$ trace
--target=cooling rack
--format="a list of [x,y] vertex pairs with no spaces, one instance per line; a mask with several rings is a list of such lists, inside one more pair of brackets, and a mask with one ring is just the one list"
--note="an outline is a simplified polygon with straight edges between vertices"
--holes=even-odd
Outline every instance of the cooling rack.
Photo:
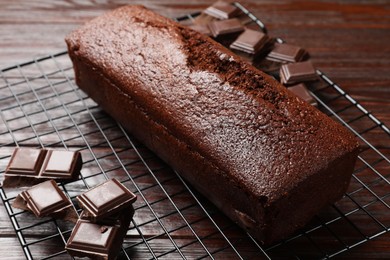
[[[65,51],[0,70],[0,176],[1,180],[13,149],[18,146],[43,147],[53,147],[81,151],[84,162],[80,180],[60,186],[80,212],[74,197],[109,178],[116,178],[139,196],[135,204],[136,212],[118,259],[205,259],[255,259],[290,258],[327,259],[354,250],[359,250],[358,246],[388,232],[390,228],[390,183],[388,179],[390,165],[389,152],[378,140],[389,140],[390,129],[318,69],[319,81],[309,86],[320,110],[345,126],[357,136],[362,146],[349,189],[342,199],[316,216],[307,226],[284,241],[269,247],[263,247],[228,219],[165,164],[128,134],[76,86],[71,63]],[[64,245],[74,225],[49,218],[37,219],[28,213],[12,208],[11,204],[20,190],[0,188],[1,197],[23,251],[27,259],[70,259],[64,249]],[[265,31],[264,24],[240,4],[236,4],[261,30]],[[176,18],[180,21],[194,18],[198,13]]]

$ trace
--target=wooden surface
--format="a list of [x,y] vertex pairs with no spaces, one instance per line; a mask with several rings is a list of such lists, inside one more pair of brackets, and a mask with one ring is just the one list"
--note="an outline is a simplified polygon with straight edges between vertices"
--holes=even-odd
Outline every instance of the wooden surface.
[[[286,0],[274,1],[269,0],[259,1],[240,1],[265,23],[271,35],[280,37],[291,43],[301,46],[308,50],[315,65],[356,99],[386,125],[390,124],[390,1],[378,1],[290,1]],[[81,0],[57,1],[42,0],[28,1],[1,0],[0,5],[0,69],[41,56],[65,50],[64,36],[79,25],[103,12],[128,3],[135,4],[143,4],[164,15],[174,17],[204,9],[214,1],[197,1],[192,0],[184,1],[163,0],[147,1],[85,1]],[[1,259],[22,259],[24,255],[3,205],[0,203],[0,245]],[[355,259],[357,258],[390,259],[390,235],[386,233],[339,256],[343,258]],[[389,159],[390,139],[388,135],[373,135],[374,142]],[[383,210],[379,216],[388,219],[390,210]],[[388,166],[383,166],[385,176],[390,174]],[[2,156],[10,150],[1,149]],[[359,114],[352,112],[351,118]],[[220,259],[227,256],[221,254]],[[3,141],[0,145],[6,145]],[[0,166],[5,167],[4,163]]]

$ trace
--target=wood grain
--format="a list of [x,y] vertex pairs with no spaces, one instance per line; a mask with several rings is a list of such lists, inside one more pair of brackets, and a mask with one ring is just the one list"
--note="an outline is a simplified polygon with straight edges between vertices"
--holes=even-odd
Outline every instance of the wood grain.
[[[69,82],[73,82],[73,73],[67,57],[60,57],[57,61],[66,68],[64,72],[56,72],[53,64],[42,62],[42,68],[27,65],[20,70],[15,69],[2,73],[8,80],[0,79],[0,96],[3,118],[0,118],[0,171],[3,172],[15,144],[13,137],[22,145],[37,146],[40,141],[49,146],[66,146],[72,149],[81,149],[85,160],[83,171],[85,182],[77,182],[64,186],[73,199],[85,188],[85,184],[92,186],[102,181],[101,169],[125,182],[133,190],[140,189],[145,198],[136,201],[137,213],[135,220],[148,242],[143,242],[134,226],[130,229],[125,244],[132,259],[143,259],[152,257],[146,245],[151,246],[156,254],[164,258],[178,259],[179,255],[155,218],[155,214],[161,218],[164,225],[171,230],[170,234],[189,258],[203,257],[205,253],[199,243],[192,244],[192,231],[186,228],[183,217],[190,223],[217,259],[237,259],[233,251],[220,249],[229,247],[194,199],[183,190],[183,185],[169,168],[146,150],[137,145],[148,164],[154,171],[161,186],[148,173],[147,169],[114,122],[92,103],[86,104],[92,108],[89,114],[79,102],[86,95],[72,89]],[[386,125],[390,126],[390,3],[384,0],[364,1],[330,0],[300,1],[242,0],[242,4],[250,10],[266,24],[270,34],[307,49],[315,65]],[[168,17],[175,17],[201,10],[214,2],[213,0],[197,0],[180,1],[166,0],[138,1],[78,0],[56,1],[43,0],[27,1],[2,0],[0,4],[0,69],[50,54],[65,50],[64,36],[86,21],[104,12],[125,4],[142,4]],[[357,173],[351,183],[347,196],[338,203],[317,216],[323,221],[330,221],[342,214],[348,214],[348,218],[339,220],[325,228],[310,231],[308,236],[299,237],[293,242],[267,251],[270,256],[277,258],[288,258],[293,252],[305,259],[317,258],[319,250],[337,250],[341,243],[330,232],[335,233],[350,245],[384,229],[373,218],[390,227],[390,211],[388,207],[389,183],[380,176],[390,177],[390,165],[367,145],[363,143],[362,160],[356,165]],[[389,233],[385,233],[353,248],[337,257],[348,259],[390,259]],[[233,242],[235,246],[245,258],[259,259],[263,254],[253,249],[253,242],[246,238],[245,234],[205,201],[211,215]],[[4,206],[0,202],[0,250],[3,259],[23,259],[24,255]],[[390,138],[366,116],[350,122],[351,127],[368,139],[386,158],[390,158]],[[39,237],[58,234],[55,225],[49,221],[43,224],[26,212],[15,216],[21,226],[38,225],[23,231],[23,235],[30,241],[34,241]],[[31,246],[34,256],[40,258],[62,250],[63,241],[57,236],[50,240]],[[31,87],[44,86],[39,93],[42,103],[48,109],[45,113],[39,103],[31,93],[19,95],[26,110],[22,111],[15,103],[8,86],[12,85],[13,92],[22,93],[26,90],[25,77],[29,78]],[[338,112],[344,120],[349,121],[361,115],[361,111],[353,107]],[[110,149],[92,119],[96,119],[115,146],[115,151]],[[66,95],[66,107],[73,113],[70,117],[55,97],[55,90]],[[72,226],[68,223],[59,223],[60,231],[67,237]],[[333,108],[344,108],[349,102],[341,100],[329,101]],[[172,204],[164,194],[164,189],[184,216],[178,215]],[[323,100],[331,100],[335,92],[321,92]],[[54,73],[48,79],[33,77],[43,72]],[[314,219],[307,228],[318,226],[319,219]],[[11,199],[19,191],[15,190],[6,192]],[[35,138],[33,130],[43,134],[39,141]],[[80,129],[72,128],[72,119],[80,125]],[[66,253],[52,259],[69,259]],[[118,158],[126,164],[123,168],[118,167]],[[349,223],[359,223],[359,232]],[[32,120],[34,128],[30,127],[25,115]],[[136,181],[137,187],[129,179],[129,172]],[[6,132],[8,128],[14,129],[13,136]],[[374,171],[363,162],[376,166]],[[85,140],[93,147],[87,148]],[[59,135],[52,126],[59,128]],[[150,203],[153,213],[145,202]],[[66,75],[70,81],[63,81]],[[54,90],[49,86],[54,82]],[[368,189],[361,183],[369,185]]]

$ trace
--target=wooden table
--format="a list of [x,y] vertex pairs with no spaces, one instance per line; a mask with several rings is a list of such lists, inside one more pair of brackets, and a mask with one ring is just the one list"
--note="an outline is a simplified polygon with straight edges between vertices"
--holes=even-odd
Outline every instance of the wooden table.
[[[270,1],[243,1],[242,3],[265,23],[271,35],[280,37],[291,43],[301,46],[308,50],[315,65],[326,74],[386,125],[390,124],[390,4],[386,1],[294,1],[290,0]],[[156,0],[152,1],[52,1],[46,0],[26,1],[4,0],[0,2],[0,69],[38,57],[65,50],[64,36],[82,23],[106,11],[125,4],[142,4],[168,17],[176,17],[203,9],[215,1],[211,0],[193,1]],[[3,205],[0,203],[0,245],[1,259],[22,259],[24,255]],[[390,234],[384,233],[378,237],[346,252],[340,257],[351,258],[390,259]],[[373,142],[380,147],[382,153],[389,158],[390,150],[390,138],[381,136],[377,138],[373,137]],[[384,166],[385,176],[390,175],[389,168]],[[382,213],[390,215],[390,209]]]

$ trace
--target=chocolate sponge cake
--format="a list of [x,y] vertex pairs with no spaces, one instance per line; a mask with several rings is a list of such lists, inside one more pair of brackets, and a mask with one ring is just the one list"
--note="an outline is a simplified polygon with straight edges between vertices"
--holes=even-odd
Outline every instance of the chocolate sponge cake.
[[158,155],[224,212],[228,216],[260,241],[268,244],[284,238],[303,225],[324,207],[341,198],[348,186],[358,152],[358,145],[353,135],[319,111],[290,93],[276,81],[247,63],[231,52],[209,38],[139,6],[126,6],[105,14],[89,22],[66,37],[70,57],[73,61],[77,85],[83,90],[128,131]]

